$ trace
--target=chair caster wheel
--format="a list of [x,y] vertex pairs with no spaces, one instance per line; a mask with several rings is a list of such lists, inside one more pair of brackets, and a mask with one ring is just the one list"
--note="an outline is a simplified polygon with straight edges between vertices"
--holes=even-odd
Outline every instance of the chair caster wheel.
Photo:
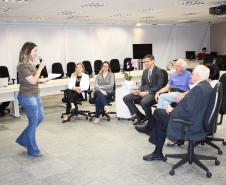
[[164,161],[167,161],[167,157],[166,158],[165,156]]
[[86,120],[88,120],[88,116],[87,115]]
[[117,119],[120,120],[120,118]]
[[218,150],[218,154],[221,155],[223,154],[222,150]]
[[223,142],[224,147],[226,144],[226,142]]
[[89,121],[92,121],[92,118],[90,118]]
[[211,178],[212,177],[212,173],[211,172],[207,172],[206,175],[206,177]]
[[217,167],[220,163],[220,161],[219,160],[215,160],[215,165],[217,165]]
[[175,171],[174,170],[170,170],[169,173],[172,177],[175,173]]
[[107,121],[110,121],[110,118],[107,118]]

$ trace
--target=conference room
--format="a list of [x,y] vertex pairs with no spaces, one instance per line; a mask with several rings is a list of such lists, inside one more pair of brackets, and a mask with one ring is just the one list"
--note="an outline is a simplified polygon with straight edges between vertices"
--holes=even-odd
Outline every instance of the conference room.
[[[189,184],[193,185],[210,184],[225,184],[226,150],[225,144],[226,120],[224,115],[226,111],[226,45],[226,5],[224,1],[208,0],[202,1],[162,0],[154,1],[142,0],[138,1],[132,0],[119,1],[107,0],[63,0],[48,1],[40,0],[0,0],[0,165],[0,184],[9,185],[53,185],[73,184],[85,185],[170,184]],[[183,90],[183,96],[178,92],[175,102],[163,110],[158,107],[158,101],[165,86],[170,88],[163,92],[169,94],[173,92],[170,85],[181,67],[189,77],[187,81],[189,89]],[[159,119],[164,117],[159,115],[162,110],[167,119],[164,131],[164,141],[160,150],[152,137],[160,137]],[[130,102],[126,98],[129,94],[138,97]],[[212,79],[212,65],[218,70]],[[144,97],[152,97],[154,101],[147,102]],[[210,87],[210,80],[215,81],[216,86]],[[185,110],[185,114],[181,113],[174,116],[181,109]],[[162,157],[155,156],[156,152],[161,151]],[[171,133],[179,133],[179,139]],[[154,89],[146,89],[146,84]],[[149,130],[143,131],[137,127]],[[197,132],[199,137],[193,137]]]

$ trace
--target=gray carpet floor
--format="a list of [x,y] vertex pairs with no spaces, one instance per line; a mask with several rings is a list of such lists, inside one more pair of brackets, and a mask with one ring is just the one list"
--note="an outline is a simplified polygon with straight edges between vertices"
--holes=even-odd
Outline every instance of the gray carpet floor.
[[[45,120],[37,130],[37,142],[44,156],[37,158],[27,156],[25,149],[15,143],[15,140],[25,127],[27,123],[26,115],[22,112],[20,118],[14,118],[8,115],[0,118],[0,185],[153,185],[212,185],[226,185],[226,145],[224,148],[221,143],[217,144],[223,149],[223,155],[218,155],[216,150],[208,146],[199,146],[195,149],[197,153],[217,156],[222,164],[216,167],[213,161],[204,161],[213,175],[211,179],[205,177],[205,172],[193,164],[189,165],[187,164],[177,169],[174,176],[169,176],[170,167],[178,161],[174,159],[168,159],[167,162],[159,161],[148,162],[142,160],[143,155],[153,152],[154,146],[149,143],[147,135],[136,132],[131,122],[124,120],[118,121],[114,115],[110,122],[103,120],[97,124],[87,121],[83,117],[75,118],[70,122],[62,124],[60,117],[65,108],[59,106],[61,97],[59,96],[50,96],[42,98],[45,110]],[[186,152],[187,144],[181,147],[164,147],[164,153],[182,153]],[[225,117],[223,125],[219,126],[216,136],[221,137],[226,139],[226,119]],[[86,103],[81,107],[85,109],[95,110]]]

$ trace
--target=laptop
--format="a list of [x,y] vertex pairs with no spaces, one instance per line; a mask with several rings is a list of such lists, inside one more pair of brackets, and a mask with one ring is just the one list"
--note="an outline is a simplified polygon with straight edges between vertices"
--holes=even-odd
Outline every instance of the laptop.
[[8,85],[8,77],[4,78],[0,78],[0,88],[3,87],[7,87]]

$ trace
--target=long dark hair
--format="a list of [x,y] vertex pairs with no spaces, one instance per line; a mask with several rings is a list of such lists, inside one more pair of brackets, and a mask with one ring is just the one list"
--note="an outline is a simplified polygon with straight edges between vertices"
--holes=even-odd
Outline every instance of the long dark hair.
[[19,64],[25,63],[29,62],[29,61],[31,57],[31,52],[33,48],[37,47],[38,46],[34,43],[30,42],[25,42],[20,51],[19,58]]

